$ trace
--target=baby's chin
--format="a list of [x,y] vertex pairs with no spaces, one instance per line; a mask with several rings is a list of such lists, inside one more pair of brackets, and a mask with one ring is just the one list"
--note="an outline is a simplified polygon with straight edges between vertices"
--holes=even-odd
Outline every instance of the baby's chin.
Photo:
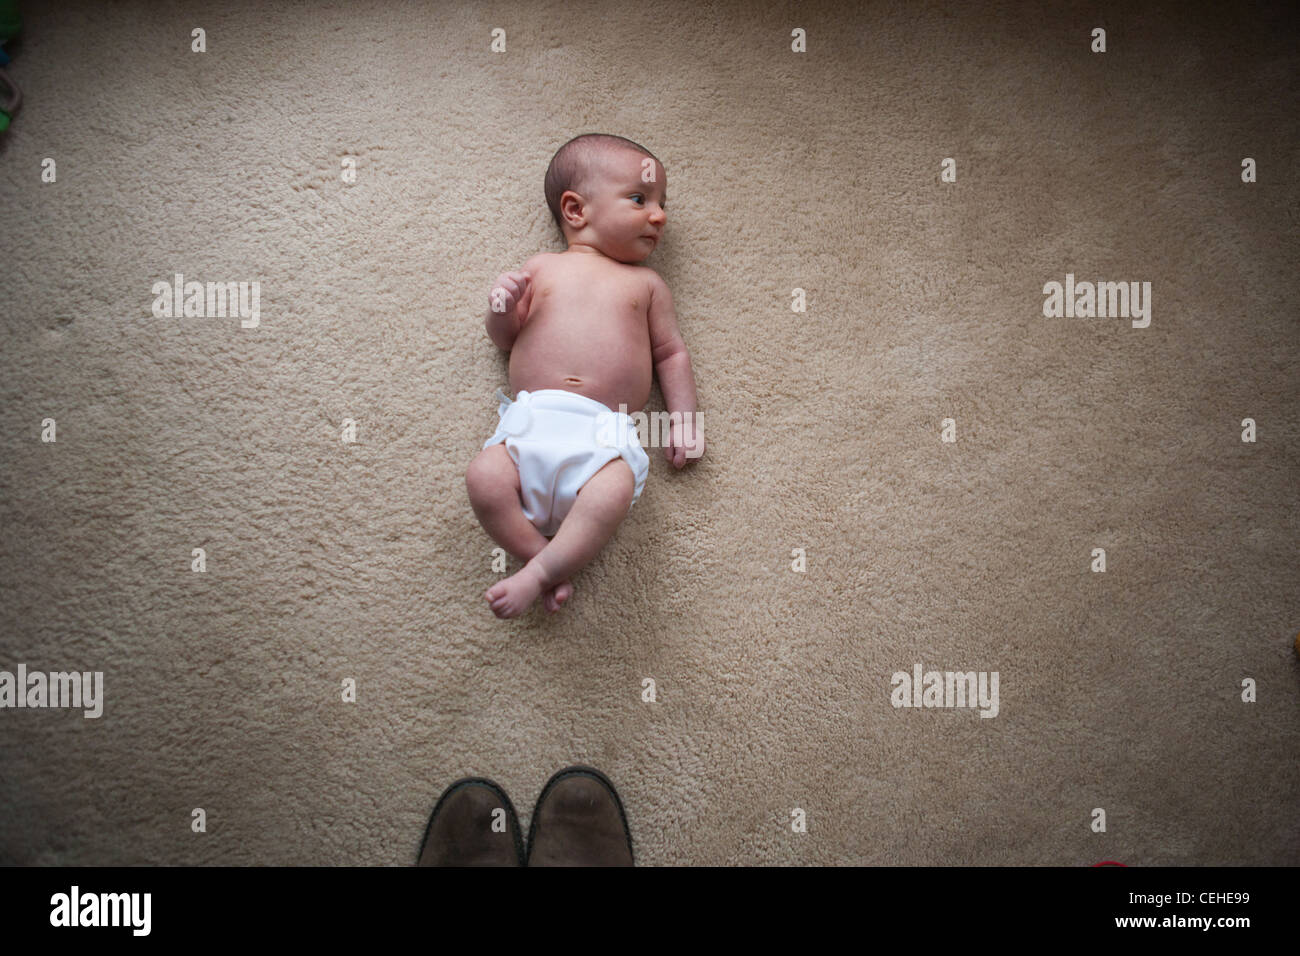
[[623,264],[635,265],[644,263],[649,257],[650,253],[646,252],[611,250],[601,249],[602,253],[612,260],[619,262]]
[[641,264],[648,260],[659,244],[654,242],[642,242],[638,240],[630,249],[626,250],[626,258],[616,255],[610,256],[626,264]]

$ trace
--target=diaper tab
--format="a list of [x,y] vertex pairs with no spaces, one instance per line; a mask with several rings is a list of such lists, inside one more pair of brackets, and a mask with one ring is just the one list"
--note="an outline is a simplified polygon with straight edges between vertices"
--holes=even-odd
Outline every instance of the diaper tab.
[[532,424],[532,412],[529,407],[531,395],[525,390],[520,391],[512,403],[502,390],[498,388],[497,397],[500,401],[498,413],[501,420],[498,426],[499,430],[510,436],[515,436],[525,433]]

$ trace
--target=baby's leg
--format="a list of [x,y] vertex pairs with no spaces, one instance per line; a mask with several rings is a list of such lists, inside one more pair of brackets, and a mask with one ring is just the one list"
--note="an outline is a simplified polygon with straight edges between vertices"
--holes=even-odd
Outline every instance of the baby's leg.
[[[499,443],[482,450],[471,463],[466,474],[466,484],[473,510],[484,529],[494,541],[519,560],[527,562],[548,545],[548,541],[523,513],[518,471],[504,443]],[[546,605],[549,611],[556,611],[573,592],[572,584],[566,579],[547,589]]]
[[579,491],[574,503],[553,539],[526,563],[523,569],[489,589],[486,596],[498,617],[513,617],[524,612],[540,594],[566,580],[591,561],[610,538],[627,515],[635,493],[635,479],[630,467],[619,457],[606,464]]

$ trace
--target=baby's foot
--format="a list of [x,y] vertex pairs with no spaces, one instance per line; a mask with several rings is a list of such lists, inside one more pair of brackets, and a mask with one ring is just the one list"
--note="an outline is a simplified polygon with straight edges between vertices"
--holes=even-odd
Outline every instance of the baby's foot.
[[564,581],[544,593],[544,605],[549,612],[554,613],[564,604],[573,593],[573,587],[570,581]]
[[528,609],[544,590],[543,582],[539,574],[526,565],[519,572],[495,584],[486,591],[484,596],[498,618],[512,618],[518,616]]

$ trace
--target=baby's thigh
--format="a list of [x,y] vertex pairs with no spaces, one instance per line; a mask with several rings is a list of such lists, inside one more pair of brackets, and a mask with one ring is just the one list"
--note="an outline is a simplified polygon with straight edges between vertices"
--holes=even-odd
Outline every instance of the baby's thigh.
[[635,493],[635,477],[630,466],[623,458],[619,457],[608,462],[589,479],[578,492],[579,500],[585,496],[589,499],[597,497],[611,505],[621,507],[624,514],[630,506]]
[[472,461],[466,473],[466,483],[472,495],[476,493],[485,495],[498,494],[510,491],[518,495],[521,487],[518,469],[503,441],[481,450]]

